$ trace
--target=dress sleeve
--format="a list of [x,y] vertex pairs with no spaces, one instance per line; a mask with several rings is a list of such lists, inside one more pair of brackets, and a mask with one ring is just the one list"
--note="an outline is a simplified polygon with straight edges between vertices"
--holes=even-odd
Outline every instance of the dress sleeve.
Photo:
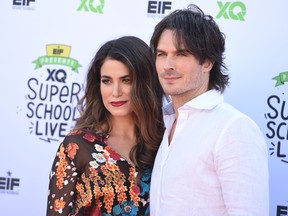
[[71,215],[73,210],[73,202],[75,198],[76,185],[78,176],[77,170],[73,160],[79,148],[77,144],[73,143],[69,143],[65,144],[60,144],[60,145],[53,163],[52,168],[50,174],[50,178],[48,195],[47,212],[47,216]]
[[259,216],[269,216],[269,205],[268,162],[267,145],[263,135],[257,125],[250,118],[239,118],[230,123],[223,134],[221,139],[217,142],[216,165],[216,169],[222,189],[224,202],[229,216]]

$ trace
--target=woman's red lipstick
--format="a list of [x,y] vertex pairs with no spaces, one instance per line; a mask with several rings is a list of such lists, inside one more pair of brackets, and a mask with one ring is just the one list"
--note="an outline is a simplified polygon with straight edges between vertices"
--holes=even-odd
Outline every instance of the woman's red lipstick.
[[109,103],[111,104],[111,105],[115,107],[118,107],[123,105],[128,102],[126,101],[114,101]]

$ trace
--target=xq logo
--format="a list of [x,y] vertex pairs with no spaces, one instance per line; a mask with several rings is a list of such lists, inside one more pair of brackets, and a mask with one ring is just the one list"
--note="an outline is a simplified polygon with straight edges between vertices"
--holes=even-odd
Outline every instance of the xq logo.
[[94,4],[95,0],[81,0],[81,4],[78,8],[77,11],[80,11],[84,10],[86,12],[92,11],[91,12],[103,14],[104,2],[104,0],[99,0],[99,4],[97,5]]
[[223,16],[225,19],[229,19],[230,18],[234,20],[237,20],[244,21],[244,17],[246,13],[246,7],[244,3],[239,1],[235,2],[228,2],[224,3],[219,1],[217,3],[220,9],[220,11],[216,17],[218,19],[219,19]]

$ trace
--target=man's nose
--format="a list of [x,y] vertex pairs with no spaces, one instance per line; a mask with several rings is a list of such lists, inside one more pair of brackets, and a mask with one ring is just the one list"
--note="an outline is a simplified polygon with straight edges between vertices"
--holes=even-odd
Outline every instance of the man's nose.
[[173,57],[171,57],[167,56],[166,58],[163,66],[165,71],[174,71],[175,69],[175,63]]

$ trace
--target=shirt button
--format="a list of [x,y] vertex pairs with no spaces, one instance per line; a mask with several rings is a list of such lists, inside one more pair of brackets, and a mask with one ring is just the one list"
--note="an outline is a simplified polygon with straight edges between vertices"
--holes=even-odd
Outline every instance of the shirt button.
[[128,214],[131,213],[132,209],[133,208],[129,205],[128,205],[124,207],[124,213]]

